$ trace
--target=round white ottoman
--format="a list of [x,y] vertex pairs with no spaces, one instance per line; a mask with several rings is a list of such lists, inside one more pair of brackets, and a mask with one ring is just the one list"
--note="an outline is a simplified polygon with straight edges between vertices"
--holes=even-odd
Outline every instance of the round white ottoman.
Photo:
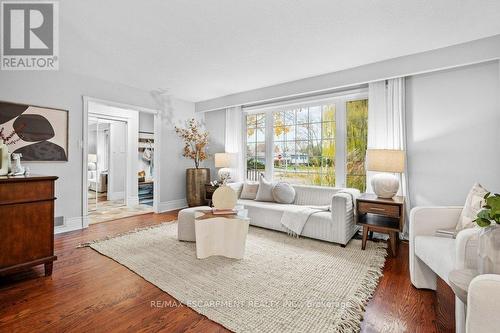
[[192,207],[181,210],[178,214],[178,240],[183,241],[189,241],[194,242],[196,241],[195,230],[195,211],[211,211],[211,208],[207,206],[200,206],[198,207]]

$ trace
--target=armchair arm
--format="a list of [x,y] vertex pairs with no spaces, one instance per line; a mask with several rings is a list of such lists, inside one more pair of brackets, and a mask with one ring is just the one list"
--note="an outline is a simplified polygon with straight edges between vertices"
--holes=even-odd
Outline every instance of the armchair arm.
[[477,227],[461,230],[457,235],[455,244],[456,252],[455,265],[455,269],[477,269],[477,262],[478,240],[478,236],[481,229]]
[[498,305],[500,302],[500,275],[492,274],[486,274],[475,277],[471,282],[468,289],[467,315],[466,320],[466,333],[483,333],[496,332],[500,326],[500,318],[498,315]]
[[430,236],[434,235],[435,231],[439,229],[447,229],[456,226],[462,207],[415,207],[410,211],[409,236],[409,253],[410,275],[411,281],[414,286],[418,288],[432,289],[436,290],[436,273],[432,271],[429,267],[416,256],[415,251],[415,236]]
[[441,206],[437,207],[416,207],[411,210],[410,215],[410,224],[409,229],[410,239],[418,235],[434,235],[436,230],[441,229],[452,228],[456,226],[462,209],[464,207],[454,206]]

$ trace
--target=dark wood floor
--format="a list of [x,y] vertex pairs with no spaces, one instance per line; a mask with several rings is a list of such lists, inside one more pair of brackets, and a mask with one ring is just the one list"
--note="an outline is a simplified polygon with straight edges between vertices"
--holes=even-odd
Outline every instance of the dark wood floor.
[[[0,332],[160,332],[228,332],[223,327],[185,306],[161,307],[151,307],[151,301],[176,302],[173,298],[124,267],[88,248],[75,248],[79,243],[175,219],[177,214],[173,212],[162,214],[149,214],[93,225],[86,230],[56,235],[55,246],[57,256],[52,277],[44,277],[41,267],[26,272],[0,278]],[[436,332],[433,292],[417,290],[411,286],[408,271],[408,245],[402,243],[397,258],[389,258],[386,262],[383,276],[373,298],[368,305],[362,326],[362,332]]]

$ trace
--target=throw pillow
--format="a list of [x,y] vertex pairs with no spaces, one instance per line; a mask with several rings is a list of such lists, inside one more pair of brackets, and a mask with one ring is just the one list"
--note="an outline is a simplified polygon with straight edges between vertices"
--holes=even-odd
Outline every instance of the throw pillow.
[[459,218],[456,229],[459,231],[464,229],[469,228],[474,226],[473,220],[475,220],[478,212],[482,209],[485,201],[484,196],[489,192],[478,183],[475,183],[471,189],[466,199],[466,201]]
[[237,198],[241,198],[240,197],[243,187],[244,183],[240,182],[236,182],[234,183],[228,183],[226,184],[227,186],[232,188],[236,193],[237,194]]
[[257,192],[259,187],[259,183],[251,183],[245,182],[243,186],[243,188],[240,195],[240,199],[246,199],[255,200]]
[[267,181],[263,175],[261,175],[259,181],[259,185],[255,200],[258,201],[263,201],[270,202],[274,201],[273,195],[272,191],[274,186],[274,183]]
[[289,183],[283,182],[279,182],[272,188],[272,193],[274,200],[278,203],[286,204],[290,204],[294,202],[295,196],[295,190]]

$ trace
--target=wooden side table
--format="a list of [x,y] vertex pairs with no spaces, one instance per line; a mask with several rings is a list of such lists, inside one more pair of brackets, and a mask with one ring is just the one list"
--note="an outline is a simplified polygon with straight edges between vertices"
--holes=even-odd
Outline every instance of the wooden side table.
[[211,185],[210,183],[206,183],[205,186],[205,198],[207,201],[207,205],[210,207],[212,207],[212,198],[213,194],[215,191],[219,186],[220,185]]
[[398,233],[403,231],[405,211],[405,200],[403,196],[396,196],[391,199],[385,199],[377,197],[375,194],[370,194],[364,193],[357,200],[357,206],[358,224],[363,225],[362,249],[365,249],[369,232],[371,235],[373,231],[389,234],[390,245],[392,254],[395,257],[397,253],[397,247]]

